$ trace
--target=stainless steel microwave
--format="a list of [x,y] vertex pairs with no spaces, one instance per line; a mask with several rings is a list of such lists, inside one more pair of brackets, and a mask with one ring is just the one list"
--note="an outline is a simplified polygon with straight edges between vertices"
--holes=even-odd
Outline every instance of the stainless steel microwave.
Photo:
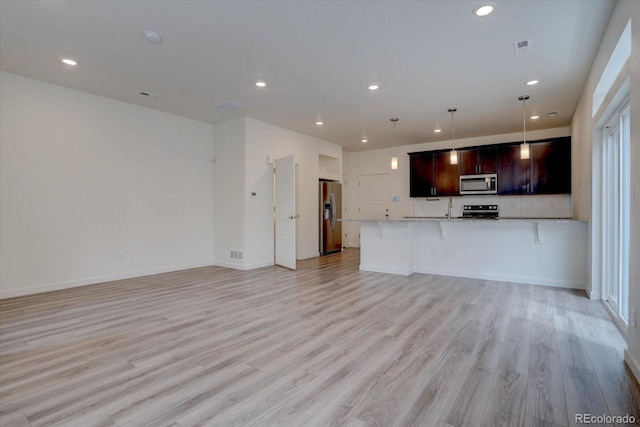
[[460,175],[460,195],[483,194],[497,194],[497,174],[480,174],[476,175]]

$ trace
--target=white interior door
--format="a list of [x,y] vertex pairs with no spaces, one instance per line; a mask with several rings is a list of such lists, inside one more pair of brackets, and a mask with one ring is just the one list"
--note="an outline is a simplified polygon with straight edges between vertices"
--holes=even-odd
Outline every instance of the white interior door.
[[[387,219],[389,216],[389,174],[374,174],[372,175],[363,175],[359,176],[359,196],[358,217],[364,219]],[[360,246],[360,236],[358,232],[358,246]]]
[[275,167],[275,264],[292,269],[296,269],[296,222],[297,222],[296,199],[295,160],[293,155],[276,160]]
[[373,175],[361,175],[359,178],[359,199],[360,203],[359,208],[359,216],[364,219],[386,219],[389,215],[389,191],[388,174],[377,174]]

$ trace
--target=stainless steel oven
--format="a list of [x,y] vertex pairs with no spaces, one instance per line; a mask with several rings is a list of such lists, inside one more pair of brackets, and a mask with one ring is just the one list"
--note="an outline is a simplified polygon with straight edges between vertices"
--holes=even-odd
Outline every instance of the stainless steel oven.
[[476,175],[460,175],[460,195],[481,194],[497,194],[497,174],[480,174]]
[[499,219],[499,205],[463,205],[463,214],[462,218],[467,219]]

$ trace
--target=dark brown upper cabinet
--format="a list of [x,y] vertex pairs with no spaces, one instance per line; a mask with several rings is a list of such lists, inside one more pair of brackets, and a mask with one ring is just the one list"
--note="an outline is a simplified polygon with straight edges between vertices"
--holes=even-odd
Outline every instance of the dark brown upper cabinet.
[[449,151],[434,151],[414,153],[409,153],[410,159],[410,197],[430,197],[459,195],[459,172],[458,165],[451,165]]
[[487,174],[497,173],[497,150],[495,146],[491,146],[489,147],[481,147],[459,150],[458,156],[459,154],[460,175]]
[[571,193],[571,146],[570,139],[564,141],[531,143],[531,192],[535,194],[556,194]]
[[410,197],[431,197],[433,194],[433,190],[435,187],[435,182],[434,178],[435,166],[432,152],[421,152],[419,153],[410,153]]
[[504,144],[497,147],[498,194],[506,195],[523,194],[529,193],[530,183],[529,174],[530,164],[530,160],[522,160],[520,157],[520,144]]
[[434,196],[452,196],[459,195],[460,189],[459,191],[460,182],[458,165],[450,165],[450,151],[434,152],[435,170],[435,192]]
[[459,195],[459,183],[460,175],[486,174],[497,173],[497,192],[502,195],[525,194],[569,194],[571,190],[571,136],[530,142],[530,159],[521,160],[520,155],[521,143],[517,142],[478,147],[463,148],[458,151],[459,165],[451,165],[449,161],[450,150],[429,151],[410,153],[410,197],[430,197]]
[[571,137],[563,137],[544,141],[530,142],[530,159],[524,160],[520,159],[520,143],[499,145],[497,150],[498,164],[498,194],[566,194],[571,193]]

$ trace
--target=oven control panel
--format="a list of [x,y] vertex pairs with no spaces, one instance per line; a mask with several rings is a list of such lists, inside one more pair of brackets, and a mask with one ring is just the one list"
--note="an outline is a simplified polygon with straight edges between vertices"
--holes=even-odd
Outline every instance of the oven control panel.
[[499,216],[499,209],[498,205],[463,205],[463,218],[469,218],[492,219],[497,219]]

